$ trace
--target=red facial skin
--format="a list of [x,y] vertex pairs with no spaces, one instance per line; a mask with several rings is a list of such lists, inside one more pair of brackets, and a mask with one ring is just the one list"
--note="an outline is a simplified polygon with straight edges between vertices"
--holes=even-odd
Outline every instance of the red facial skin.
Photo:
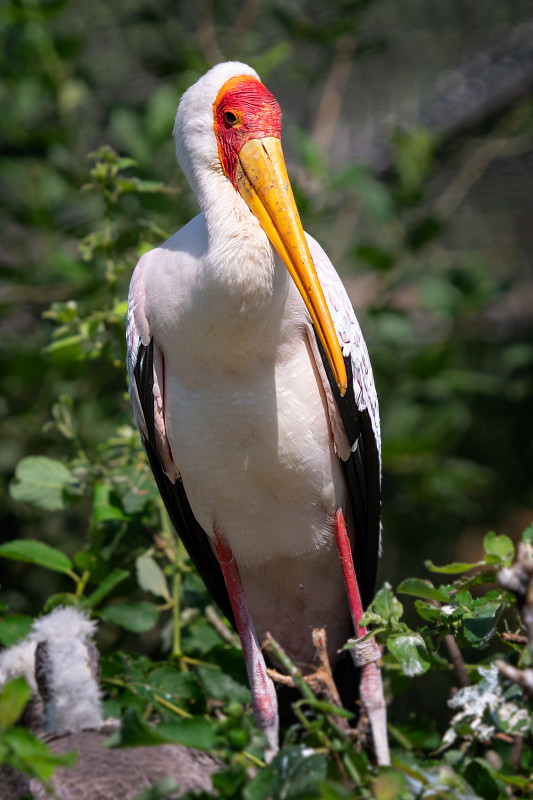
[[244,144],[251,139],[259,139],[267,137],[281,138],[281,109],[273,96],[260,81],[250,76],[239,76],[229,80],[222,86],[213,105],[214,119],[214,126],[222,168],[237,190],[235,175],[239,153]]

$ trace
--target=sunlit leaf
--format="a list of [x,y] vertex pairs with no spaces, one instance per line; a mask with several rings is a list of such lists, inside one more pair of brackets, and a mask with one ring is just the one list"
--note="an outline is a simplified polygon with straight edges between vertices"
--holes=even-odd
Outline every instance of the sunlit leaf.
[[37,508],[52,511],[64,508],[68,503],[67,490],[75,485],[76,481],[69,470],[62,462],[42,456],[28,456],[20,461],[15,472],[15,477],[10,486],[10,495],[17,501],[27,503]]
[[168,777],[164,777],[153,786],[142,791],[136,795],[135,800],[164,800],[171,797],[173,798],[177,796],[177,791],[179,787],[178,783],[172,778]]
[[13,614],[0,619],[0,644],[9,647],[27,636],[33,622],[33,618],[25,615]]
[[112,605],[108,606],[101,611],[101,617],[106,621],[112,622],[136,633],[144,632],[149,630],[157,623],[159,616],[159,611],[156,606],[148,602],[137,602]]
[[31,696],[31,690],[25,678],[21,677],[16,677],[6,683],[0,694],[0,729],[5,731],[12,727],[18,720],[21,715]]
[[229,675],[217,670],[205,666],[199,666],[197,669],[198,676],[208,695],[220,701],[226,702],[233,701],[245,703],[250,701],[251,697],[248,686],[241,684]]
[[430,668],[430,662],[425,643],[423,639],[419,634],[411,632],[410,634],[398,634],[388,637],[387,642],[387,647],[392,654],[400,663],[404,674],[413,677],[424,673]]
[[121,505],[120,499],[113,486],[109,482],[97,482],[94,487],[93,498],[93,510],[92,521],[95,525],[112,520],[123,520],[127,518]]
[[130,576],[130,573],[126,570],[118,568],[114,568],[99,584],[98,586],[91,594],[88,598],[89,603],[93,607],[97,605],[118,585]]
[[142,589],[156,596],[169,600],[169,594],[167,581],[163,572],[155,559],[145,553],[137,558],[135,563],[138,583]]
[[521,538],[522,542],[527,543],[528,543],[533,546],[533,522],[523,533]]
[[487,563],[501,563],[502,565],[509,566],[513,560],[515,549],[512,540],[507,536],[503,534],[499,535],[493,532],[489,532],[484,536],[483,544],[486,555],[485,559]]
[[169,722],[163,722],[158,727],[158,732],[164,736],[166,740],[172,742],[186,746],[208,751],[212,750],[217,744],[218,739],[215,726],[213,722],[202,717],[195,717],[190,719],[181,719]]
[[417,578],[408,578],[400,583],[396,592],[414,596],[420,598],[434,600],[441,602],[448,602],[450,594],[450,590],[436,589],[430,581]]
[[428,560],[423,562],[427,570],[435,573],[448,574],[457,574],[484,565],[484,562],[467,563],[463,562],[453,562],[447,565],[439,566],[434,565],[432,561]]
[[390,584],[385,583],[383,587],[377,592],[373,600],[361,619],[361,625],[374,625],[397,626],[403,613],[403,606],[394,595]]
[[15,756],[10,758],[9,763],[13,764],[19,770],[31,775],[36,775],[43,780],[48,780],[58,766],[70,767],[74,765],[78,755],[74,752],[57,755],[51,753],[46,744],[36,737],[30,731],[20,727],[13,727],[5,734],[5,741]]
[[57,572],[68,573],[72,571],[72,562],[65,554],[58,550],[43,542],[32,540],[13,540],[0,546],[0,557],[35,564]]

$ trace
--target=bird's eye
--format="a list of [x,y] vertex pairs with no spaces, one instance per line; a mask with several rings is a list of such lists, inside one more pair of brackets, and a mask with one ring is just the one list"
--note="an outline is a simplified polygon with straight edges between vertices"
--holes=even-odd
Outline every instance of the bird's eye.
[[231,126],[235,125],[238,121],[238,117],[233,111],[229,111],[229,110],[224,112],[224,119],[227,124]]

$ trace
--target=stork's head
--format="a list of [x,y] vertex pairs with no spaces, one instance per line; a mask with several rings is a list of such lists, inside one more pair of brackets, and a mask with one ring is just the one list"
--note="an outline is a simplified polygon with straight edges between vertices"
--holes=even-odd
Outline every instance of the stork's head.
[[341,392],[345,394],[347,383],[345,365],[334,327],[304,234],[286,169],[281,144],[281,110],[275,98],[260,81],[256,72],[247,65],[235,61],[214,66],[183,95],[178,108],[174,130],[178,160],[202,207],[212,204],[220,179],[228,181],[243,198],[287,268],[299,291],[310,314]]

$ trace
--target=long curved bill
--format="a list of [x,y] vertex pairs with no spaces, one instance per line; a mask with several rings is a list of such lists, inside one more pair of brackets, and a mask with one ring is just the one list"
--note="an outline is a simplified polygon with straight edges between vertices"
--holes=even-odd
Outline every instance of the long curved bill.
[[335,379],[343,397],[347,387],[346,369],[337,336],[305,237],[286,169],[280,140],[273,136],[260,139],[252,139],[245,143],[240,151],[235,177],[238,190],[261,225],[273,246],[286,266],[303,299],[328,358]]

